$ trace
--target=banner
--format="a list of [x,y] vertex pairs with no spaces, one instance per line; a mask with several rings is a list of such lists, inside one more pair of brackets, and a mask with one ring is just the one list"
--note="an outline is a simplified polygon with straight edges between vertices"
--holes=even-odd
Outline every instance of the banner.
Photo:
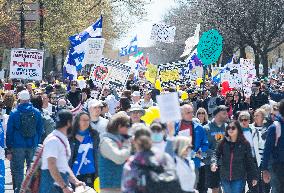
[[185,62],[177,62],[173,63],[169,63],[163,64],[158,65],[158,73],[161,83],[162,87],[169,86],[171,86],[184,83],[184,79],[185,80],[190,78],[190,73],[188,66]]
[[99,64],[101,60],[102,59],[104,46],[105,40],[104,38],[89,38],[87,41],[87,45],[83,65],[85,66],[87,64]]
[[38,80],[42,80],[43,59],[44,52],[40,50],[32,49],[12,49],[11,52],[10,73],[10,74],[9,78],[13,79],[13,78],[17,79]]
[[99,86],[102,86],[102,84],[107,84],[111,87],[114,87],[123,89],[126,84],[129,75],[131,71],[131,67],[120,63],[119,62],[104,58],[102,58],[100,63],[97,65],[93,66],[91,70],[90,77],[93,81],[95,84],[99,84]]

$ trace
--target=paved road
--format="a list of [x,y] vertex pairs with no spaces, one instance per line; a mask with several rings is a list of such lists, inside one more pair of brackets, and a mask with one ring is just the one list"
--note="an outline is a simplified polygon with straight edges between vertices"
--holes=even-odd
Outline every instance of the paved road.
[[[14,193],[13,189],[12,188],[12,179],[10,171],[10,165],[8,160],[6,160],[5,163],[5,183],[6,181],[5,189],[5,193]],[[211,193],[211,190],[209,190],[208,193]]]

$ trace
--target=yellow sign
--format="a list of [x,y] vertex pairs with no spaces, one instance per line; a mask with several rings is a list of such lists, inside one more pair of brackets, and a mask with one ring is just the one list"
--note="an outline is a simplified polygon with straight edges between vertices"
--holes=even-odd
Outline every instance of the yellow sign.
[[160,77],[162,82],[166,82],[178,80],[180,79],[179,77],[179,73],[178,69],[174,69],[172,70],[166,70],[160,71]]

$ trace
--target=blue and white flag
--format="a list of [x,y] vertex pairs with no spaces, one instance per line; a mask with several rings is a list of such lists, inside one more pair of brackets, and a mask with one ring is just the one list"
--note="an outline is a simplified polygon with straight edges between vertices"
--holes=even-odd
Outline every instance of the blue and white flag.
[[77,78],[77,71],[81,70],[84,66],[84,62],[83,64],[85,54],[85,50],[87,46],[88,42],[87,40],[90,38],[101,38],[102,36],[102,15],[96,22],[86,29],[80,33],[69,37],[70,45],[70,46],[64,65],[63,72],[64,78],[68,78],[68,76],[70,80],[73,80]]
[[120,51],[120,56],[124,56],[129,55],[133,53],[137,53],[138,51],[138,46],[137,35],[130,41],[129,45],[126,46],[121,48]]

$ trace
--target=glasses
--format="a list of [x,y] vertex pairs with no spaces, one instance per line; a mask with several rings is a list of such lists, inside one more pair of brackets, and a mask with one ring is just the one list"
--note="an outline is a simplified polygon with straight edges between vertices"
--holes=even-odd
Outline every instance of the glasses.
[[225,129],[228,130],[235,130],[238,129],[234,126],[229,126]]
[[205,112],[198,112],[197,114],[199,115],[200,114],[205,115]]
[[85,122],[89,122],[91,120],[87,119],[82,119],[79,121]]
[[192,111],[188,111],[190,112],[185,112],[185,114],[192,114],[194,112]]
[[77,86],[77,84],[71,84],[71,86]]
[[246,122],[250,119],[240,119],[240,122]]

